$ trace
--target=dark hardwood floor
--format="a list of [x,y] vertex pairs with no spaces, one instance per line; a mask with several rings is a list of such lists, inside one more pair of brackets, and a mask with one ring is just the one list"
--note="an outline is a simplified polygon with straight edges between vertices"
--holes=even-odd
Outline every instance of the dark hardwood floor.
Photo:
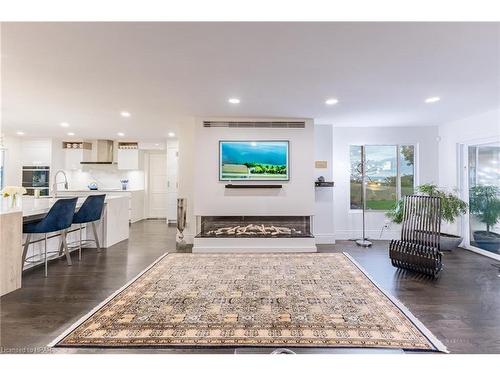
[[[63,260],[56,260],[49,265],[49,278],[43,278],[43,269],[39,268],[28,271],[23,275],[23,288],[0,298],[0,352],[121,352],[125,350],[79,349],[47,349],[46,345],[60,334],[79,318],[139,273],[162,254],[175,248],[175,229],[167,227],[163,221],[142,221],[132,225],[130,239],[99,253],[91,249],[85,250],[82,262],[75,259],[72,267],[68,267]],[[340,241],[335,245],[320,245],[320,252],[346,251],[351,254],[382,287],[402,301],[448,348],[453,353],[500,353],[500,282],[498,262],[461,249],[444,254],[445,269],[436,281],[415,274],[397,270],[391,266],[387,254],[388,242],[377,240],[372,248],[363,249],[348,241]],[[200,352],[194,350],[147,350],[135,349],[126,352]],[[231,349],[205,349],[201,352],[234,353]]]

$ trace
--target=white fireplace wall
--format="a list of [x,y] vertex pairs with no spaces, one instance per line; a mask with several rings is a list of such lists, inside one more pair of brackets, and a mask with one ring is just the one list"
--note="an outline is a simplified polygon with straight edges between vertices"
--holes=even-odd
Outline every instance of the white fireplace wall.
[[[273,129],[251,128],[204,128],[202,124],[203,120],[222,120],[220,119],[199,119],[195,124],[195,145],[194,149],[195,157],[194,164],[195,168],[194,183],[194,215],[199,216],[234,215],[248,215],[305,216],[314,215],[315,207],[314,184],[314,128],[312,120],[306,120],[306,129]],[[266,184],[283,184],[283,189],[225,189],[226,181],[219,181],[219,140],[288,140],[290,144],[289,155],[290,181],[256,182]],[[256,119],[239,119],[225,119],[226,120],[251,121]],[[265,122],[270,119],[257,119]],[[271,119],[276,122],[280,119]]]

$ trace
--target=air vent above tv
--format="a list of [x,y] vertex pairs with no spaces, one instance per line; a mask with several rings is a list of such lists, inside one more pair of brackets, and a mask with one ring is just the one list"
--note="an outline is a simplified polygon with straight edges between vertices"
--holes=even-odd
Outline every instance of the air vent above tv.
[[290,122],[284,121],[249,121],[251,122],[245,121],[204,121],[203,124],[204,127],[218,127],[241,128],[284,128],[301,129],[305,128],[305,122],[303,121]]

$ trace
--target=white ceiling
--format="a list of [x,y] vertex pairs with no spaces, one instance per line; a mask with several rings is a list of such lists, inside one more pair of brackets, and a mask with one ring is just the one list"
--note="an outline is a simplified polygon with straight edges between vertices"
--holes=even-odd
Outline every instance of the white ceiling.
[[[500,23],[28,23],[6,24],[2,26],[2,122],[5,133],[22,130],[29,136],[60,136],[71,130],[81,137],[116,138],[116,132],[123,131],[127,138],[146,139],[163,138],[194,116],[299,117],[314,118],[316,123],[331,123],[337,126],[386,126],[435,125],[500,107]],[[428,96],[440,96],[443,100],[432,105],[423,102]],[[334,106],[325,106],[324,100],[334,96],[341,102]],[[238,106],[227,103],[228,97],[237,97],[242,100]],[[126,120],[118,115],[121,110],[128,110],[133,116]],[[57,124],[68,121],[72,126],[65,130]]]

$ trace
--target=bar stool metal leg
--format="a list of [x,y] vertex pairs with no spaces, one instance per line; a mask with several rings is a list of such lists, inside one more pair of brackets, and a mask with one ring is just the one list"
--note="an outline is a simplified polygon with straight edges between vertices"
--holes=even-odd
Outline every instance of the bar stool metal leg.
[[79,224],[79,259],[81,262],[82,256],[82,224]]
[[29,247],[31,236],[31,235],[29,232],[27,235],[25,244],[24,244],[22,257],[21,272],[22,272],[27,255],[27,252]]
[[44,264],[45,268],[44,273],[46,278],[48,276],[47,265],[47,233],[45,233],[44,236]]
[[58,256],[62,256],[64,248],[62,238],[62,232],[59,239],[59,251]]
[[97,233],[96,225],[95,222],[92,222],[92,227],[95,240],[96,244],[97,251],[99,251],[101,250]]
[[64,245],[64,250],[66,257],[68,265],[71,266],[72,264],[71,258],[69,252],[66,239],[67,231],[68,230],[64,230],[61,235],[62,239],[63,247]]

